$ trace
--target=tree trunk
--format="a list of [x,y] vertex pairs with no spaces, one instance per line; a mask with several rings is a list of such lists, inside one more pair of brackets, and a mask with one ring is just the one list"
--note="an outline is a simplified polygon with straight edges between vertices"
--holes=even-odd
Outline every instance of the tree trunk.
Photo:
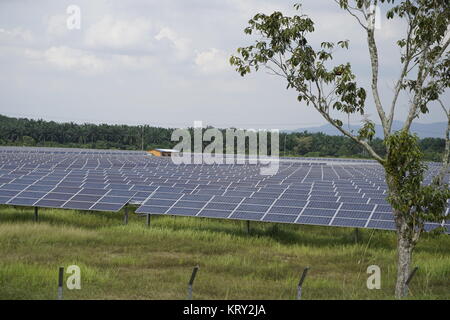
[[[395,210],[393,212],[397,230],[397,277],[395,289],[395,298],[400,299],[407,295],[407,287],[406,282],[410,274],[410,267],[412,259],[412,254],[414,247],[414,243],[412,237],[413,233],[405,220],[405,213]],[[398,192],[396,189],[393,177],[386,173],[386,180],[390,194]]]
[[[398,233],[397,259],[397,278],[395,290],[395,295],[397,299],[399,299],[407,295],[407,287],[406,282],[409,276],[410,272],[410,268],[412,257],[413,245],[410,238],[404,230],[400,230]],[[400,229],[404,229],[403,225]]]

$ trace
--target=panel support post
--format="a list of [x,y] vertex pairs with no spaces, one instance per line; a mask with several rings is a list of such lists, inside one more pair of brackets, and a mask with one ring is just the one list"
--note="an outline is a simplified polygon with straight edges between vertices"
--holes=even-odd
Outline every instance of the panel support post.
[[197,273],[199,269],[199,267],[198,265],[194,267],[192,272],[191,277],[188,284],[188,295],[187,299],[190,300],[192,300],[193,290],[193,284]]
[[247,229],[247,234],[250,234],[251,231],[250,226],[250,220],[248,220],[246,221]]
[[303,271],[299,282],[297,288],[297,300],[301,300],[302,292],[302,288],[303,282],[304,282],[309,269],[309,267],[306,267]]
[[38,208],[39,207],[34,207],[34,221],[37,222],[39,221]]
[[404,291],[405,290],[403,295],[405,298],[408,294],[409,288],[409,284],[416,273],[418,269],[418,267],[415,267],[410,274],[408,278],[405,283],[405,287]]
[[354,233],[355,243],[357,244],[359,241],[360,237],[359,233],[359,229],[357,228],[355,228]]
[[149,227],[150,227],[151,217],[150,213],[149,215],[148,213],[146,216],[146,226]]
[[125,205],[124,210],[124,224],[127,225],[128,223],[128,205]]
[[59,267],[58,284],[57,296],[57,300],[63,300],[63,283],[64,271],[64,267]]

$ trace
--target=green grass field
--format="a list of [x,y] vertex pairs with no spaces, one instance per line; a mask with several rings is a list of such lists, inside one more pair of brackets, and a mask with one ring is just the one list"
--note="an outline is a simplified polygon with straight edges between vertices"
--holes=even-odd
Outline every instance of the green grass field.
[[[311,268],[303,287],[303,299],[393,299],[393,288],[395,281],[395,233],[386,231],[360,230],[360,241],[356,243],[353,229],[259,223],[251,222],[252,233],[248,236],[245,222],[165,216],[153,217],[151,228],[146,227],[144,218],[131,214],[129,224],[123,225],[122,214],[40,209],[40,222],[34,223],[32,208],[25,209],[0,206],[0,299],[56,299],[58,266],[78,265],[81,269],[81,290],[64,290],[64,299],[186,299],[187,285],[193,266],[198,264],[200,268],[194,286],[194,299],[294,299],[300,274],[306,265]],[[450,299],[450,237],[446,235],[425,235],[415,251],[414,264],[420,268],[412,282],[409,299]],[[381,269],[381,290],[369,290],[366,286],[368,265],[377,264]]]

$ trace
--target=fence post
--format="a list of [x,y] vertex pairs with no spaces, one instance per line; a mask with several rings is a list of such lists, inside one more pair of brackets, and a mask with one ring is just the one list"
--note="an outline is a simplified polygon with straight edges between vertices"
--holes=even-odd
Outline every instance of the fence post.
[[193,268],[193,273],[192,271],[191,277],[188,284],[188,300],[192,300],[193,289],[192,287],[197,273],[199,269],[199,267],[198,265]]
[[297,300],[301,300],[302,292],[302,287],[303,283],[305,280],[307,273],[309,269],[309,267],[307,267],[304,269],[299,282],[297,288]]
[[409,288],[409,284],[417,271],[420,268],[416,267],[415,267],[410,274],[408,278],[405,283],[405,291],[403,295],[405,298],[408,294]]
[[63,285],[64,271],[64,267],[59,267],[58,285],[57,296],[57,300],[63,300]]

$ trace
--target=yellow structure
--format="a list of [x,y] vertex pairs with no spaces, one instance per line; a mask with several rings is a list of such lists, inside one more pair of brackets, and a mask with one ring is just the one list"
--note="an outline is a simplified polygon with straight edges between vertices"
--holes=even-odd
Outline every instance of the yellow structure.
[[178,150],[170,149],[154,149],[147,152],[153,155],[159,157],[164,156],[171,156],[172,153],[176,153],[180,152]]

